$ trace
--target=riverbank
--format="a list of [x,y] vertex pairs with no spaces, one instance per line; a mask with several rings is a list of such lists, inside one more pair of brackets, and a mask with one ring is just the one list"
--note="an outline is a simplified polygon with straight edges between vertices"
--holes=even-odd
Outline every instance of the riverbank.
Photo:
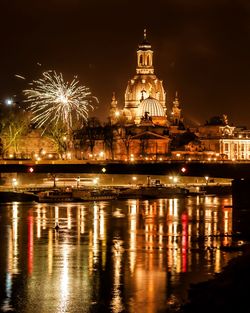
[[188,301],[178,312],[181,313],[212,313],[210,312],[219,313],[249,313],[249,293],[250,271],[250,247],[248,245],[241,256],[231,260],[221,273],[215,274],[214,278],[208,281],[195,284],[190,286]]
[[48,188],[42,186],[26,187],[19,186],[18,190],[8,190],[8,188],[1,188],[0,193],[1,193],[0,202],[23,201],[54,202],[70,202],[85,201],[100,200],[123,199],[128,199],[132,198],[139,199],[153,199],[177,197],[183,197],[197,195],[231,195],[231,186],[223,184],[199,185],[189,185],[177,184],[175,185],[162,185],[158,186],[138,185],[119,186],[115,185],[103,186],[97,186],[95,185],[77,188],[72,187]]

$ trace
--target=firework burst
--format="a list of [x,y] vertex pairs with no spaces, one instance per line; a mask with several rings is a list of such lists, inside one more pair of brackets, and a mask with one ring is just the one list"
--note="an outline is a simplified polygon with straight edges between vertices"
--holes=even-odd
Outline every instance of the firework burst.
[[39,127],[44,127],[45,129],[51,124],[57,124],[62,123],[66,126],[68,130],[71,129],[76,121],[86,120],[90,109],[93,109],[92,101],[97,101],[97,98],[93,97],[87,87],[83,86],[79,86],[79,82],[75,77],[71,83],[64,81],[62,74],[58,74],[54,71],[47,71],[42,74],[42,78],[35,80],[30,84],[31,88],[23,91],[26,98],[25,102],[29,103],[28,109],[33,113],[32,121]]

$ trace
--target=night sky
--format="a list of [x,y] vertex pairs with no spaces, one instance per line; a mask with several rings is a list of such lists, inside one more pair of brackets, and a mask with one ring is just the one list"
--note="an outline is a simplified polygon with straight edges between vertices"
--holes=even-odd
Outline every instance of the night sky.
[[[90,87],[93,94],[99,98],[99,108],[93,113],[105,121],[113,90],[118,98],[119,107],[123,108],[124,94],[128,79],[132,78],[135,73],[136,63],[136,49],[143,36],[143,28],[147,29],[148,38],[154,51],[154,63],[156,76],[163,80],[167,93],[168,105],[172,102],[175,91],[179,92],[184,118],[198,124],[202,124],[212,116],[227,114],[230,122],[237,126],[250,126],[250,2],[246,0],[225,1],[227,0],[165,0],[159,1],[97,0],[1,0],[0,8],[1,12],[0,25],[1,44],[0,55],[0,101],[9,96],[16,95],[17,100],[21,100],[21,91],[27,87],[29,82],[40,77],[43,71],[51,69],[61,72],[70,81],[77,74],[81,84]],[[25,76],[26,80],[18,79],[15,74]]]

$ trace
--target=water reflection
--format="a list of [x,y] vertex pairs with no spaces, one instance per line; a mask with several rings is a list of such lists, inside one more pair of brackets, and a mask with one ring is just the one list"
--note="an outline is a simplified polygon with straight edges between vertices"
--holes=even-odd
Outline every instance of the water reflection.
[[[215,272],[219,272],[233,254],[223,253],[219,250],[220,245],[231,244],[232,237],[219,235],[232,233],[232,209],[228,206],[231,202],[231,198],[205,197],[191,197],[184,199],[166,199],[141,201],[137,200],[89,203],[82,204],[40,205],[29,206],[15,203],[0,207],[0,224],[1,228],[0,239],[3,245],[0,261],[7,266],[1,268],[0,281],[4,289],[0,297],[2,311],[37,312],[113,312],[155,312],[166,309],[168,303],[185,299],[189,283],[205,279]],[[59,224],[59,230],[54,229]]]

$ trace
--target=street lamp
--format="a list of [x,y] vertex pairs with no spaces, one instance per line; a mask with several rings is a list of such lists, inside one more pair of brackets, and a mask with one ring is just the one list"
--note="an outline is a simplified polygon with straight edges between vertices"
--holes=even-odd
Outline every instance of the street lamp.
[[176,183],[178,182],[178,177],[174,176],[176,177],[173,177],[173,182]]
[[203,177],[205,178],[206,184],[207,186],[208,184],[209,177],[207,176]]
[[132,179],[135,185],[136,185],[137,177],[135,176],[133,176]]
[[7,98],[2,101],[4,102],[6,106],[10,107],[15,105],[18,104],[19,104],[19,102],[15,100],[11,97]]
[[9,106],[13,105],[14,102],[12,98],[9,98],[5,99],[5,103],[8,107]]
[[77,190],[79,188],[80,184],[80,176],[78,176],[76,180],[77,182]]
[[18,183],[18,182],[16,178],[13,178],[12,181],[12,185],[14,191],[17,187]]

